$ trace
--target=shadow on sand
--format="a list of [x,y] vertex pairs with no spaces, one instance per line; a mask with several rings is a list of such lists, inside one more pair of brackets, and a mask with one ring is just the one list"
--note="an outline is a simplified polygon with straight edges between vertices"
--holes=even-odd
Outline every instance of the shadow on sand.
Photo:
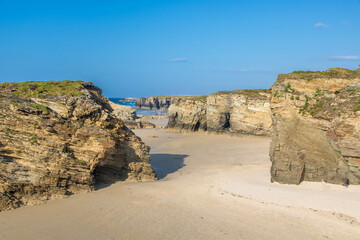
[[159,180],[164,178],[169,174],[173,173],[185,166],[184,161],[185,158],[189,156],[189,155],[168,154],[150,154],[152,161],[151,159],[151,164],[156,173]]
[[[150,154],[151,158],[151,164],[156,173],[159,180],[165,178],[169,174],[173,173],[185,166],[184,159],[190,155],[166,154]],[[116,170],[109,168],[100,168],[94,172],[95,178],[95,182],[94,189],[97,190],[108,187],[114,183],[120,181],[127,179],[127,172],[120,172],[120,173]]]

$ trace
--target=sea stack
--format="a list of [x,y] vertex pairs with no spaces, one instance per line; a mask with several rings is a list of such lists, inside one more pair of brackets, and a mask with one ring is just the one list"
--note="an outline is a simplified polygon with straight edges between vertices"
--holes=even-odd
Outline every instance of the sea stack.
[[0,211],[18,207],[22,205],[33,204],[49,199],[93,190],[95,183],[111,183],[117,181],[151,181],[157,179],[150,163],[149,148],[125,126],[123,122],[113,114],[108,99],[102,96],[102,91],[91,83],[79,81],[51,81],[42,82],[4,83],[0,84],[0,187]]
[[360,70],[353,71],[344,69],[330,69],[323,72],[305,72],[301,71],[280,75],[272,87],[271,106],[271,113],[273,126],[270,156],[272,162],[271,177],[273,181],[290,184],[298,184],[304,181],[321,181],[338,184],[360,184],[360,79]]

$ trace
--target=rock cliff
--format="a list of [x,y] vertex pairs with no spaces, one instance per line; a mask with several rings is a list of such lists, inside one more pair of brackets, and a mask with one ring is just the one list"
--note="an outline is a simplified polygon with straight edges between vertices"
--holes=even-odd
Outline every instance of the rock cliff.
[[271,123],[269,98],[270,94],[270,90],[240,90],[238,91],[227,91],[219,92],[206,96],[202,96],[185,99],[176,104],[170,106],[169,111],[169,122],[168,127],[180,130],[189,130],[193,131],[202,130],[213,132],[235,134],[242,134],[261,135],[265,136],[270,134]]
[[208,131],[223,132],[235,133],[266,136],[270,134],[271,123],[270,112],[270,106],[269,102],[270,92],[269,90],[241,90],[237,91],[220,92],[209,95],[207,99],[207,123]]
[[114,115],[107,99],[101,95],[101,90],[92,84],[79,81],[59,81],[57,82],[40,82],[6,83],[0,84],[0,211],[14,208],[24,205],[42,202],[48,199],[70,195],[75,193],[94,190],[94,183],[104,182],[108,183],[120,180],[139,181],[148,181],[157,179],[150,163],[149,148],[123,124],[121,120]]
[[182,95],[177,96],[173,96],[169,95],[170,96],[159,96],[145,97],[137,99],[136,98],[135,104],[135,108],[143,109],[158,110],[166,110],[170,107],[169,106],[180,101],[189,96],[180,96]]
[[196,96],[198,97],[193,97],[185,99],[181,101],[170,106],[168,110],[168,119],[169,119],[167,127],[170,128],[175,129],[179,131],[185,130],[192,131],[196,131],[200,130],[207,131],[207,119],[206,121],[207,109],[206,100],[207,96]]
[[323,181],[331,183],[347,185],[360,183],[360,82],[360,69],[356,71],[341,69],[330,69],[323,72],[294,72],[290,74],[279,75],[276,83],[272,86],[271,107],[273,126],[270,156],[272,163],[271,174],[272,180],[282,183],[297,184],[303,181]]

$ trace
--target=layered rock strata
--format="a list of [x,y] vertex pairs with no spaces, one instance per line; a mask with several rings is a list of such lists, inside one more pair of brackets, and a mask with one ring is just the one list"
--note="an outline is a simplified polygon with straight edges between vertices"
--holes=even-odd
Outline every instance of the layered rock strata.
[[94,190],[94,184],[104,182],[109,183],[120,180],[137,181],[149,181],[157,179],[150,163],[149,148],[125,126],[123,122],[112,113],[112,109],[107,99],[101,95],[101,89],[95,87],[92,83],[64,81],[57,82],[40,82],[8,83],[0,84],[0,211],[15,208],[23,205],[40,203],[48,199]]
[[186,99],[176,104],[170,106],[168,113],[169,117],[169,122],[168,127],[180,130],[192,130],[190,131],[205,130],[211,132],[234,134],[245,134],[266,136],[270,134],[270,129],[272,124],[270,116],[270,106],[269,104],[270,90],[240,90],[238,91],[227,91],[219,92],[206,96],[200,96]]
[[272,86],[271,107],[273,126],[270,156],[272,162],[271,173],[272,180],[282,183],[297,184],[303,181],[321,181],[344,185],[360,183],[360,82],[360,69],[356,71],[341,69],[330,69],[324,72],[294,72],[290,74],[279,75],[276,83]]
[[145,97],[137,99],[136,98],[135,104],[135,108],[143,109],[158,110],[166,110],[170,107],[169,106],[180,101],[189,96],[174,96],[168,95],[170,96],[157,96]]

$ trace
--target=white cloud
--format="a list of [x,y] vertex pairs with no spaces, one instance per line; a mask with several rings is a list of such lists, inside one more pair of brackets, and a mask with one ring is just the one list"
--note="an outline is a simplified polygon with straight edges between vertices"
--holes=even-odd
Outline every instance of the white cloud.
[[319,22],[315,24],[314,27],[319,28],[325,28],[329,27],[329,25]]
[[344,60],[348,60],[352,61],[356,60],[360,60],[360,56],[329,56],[331,57],[327,57],[331,60],[339,60],[337,61]]
[[166,59],[162,61],[173,62],[186,62],[189,60],[186,58],[175,58],[171,59]]

